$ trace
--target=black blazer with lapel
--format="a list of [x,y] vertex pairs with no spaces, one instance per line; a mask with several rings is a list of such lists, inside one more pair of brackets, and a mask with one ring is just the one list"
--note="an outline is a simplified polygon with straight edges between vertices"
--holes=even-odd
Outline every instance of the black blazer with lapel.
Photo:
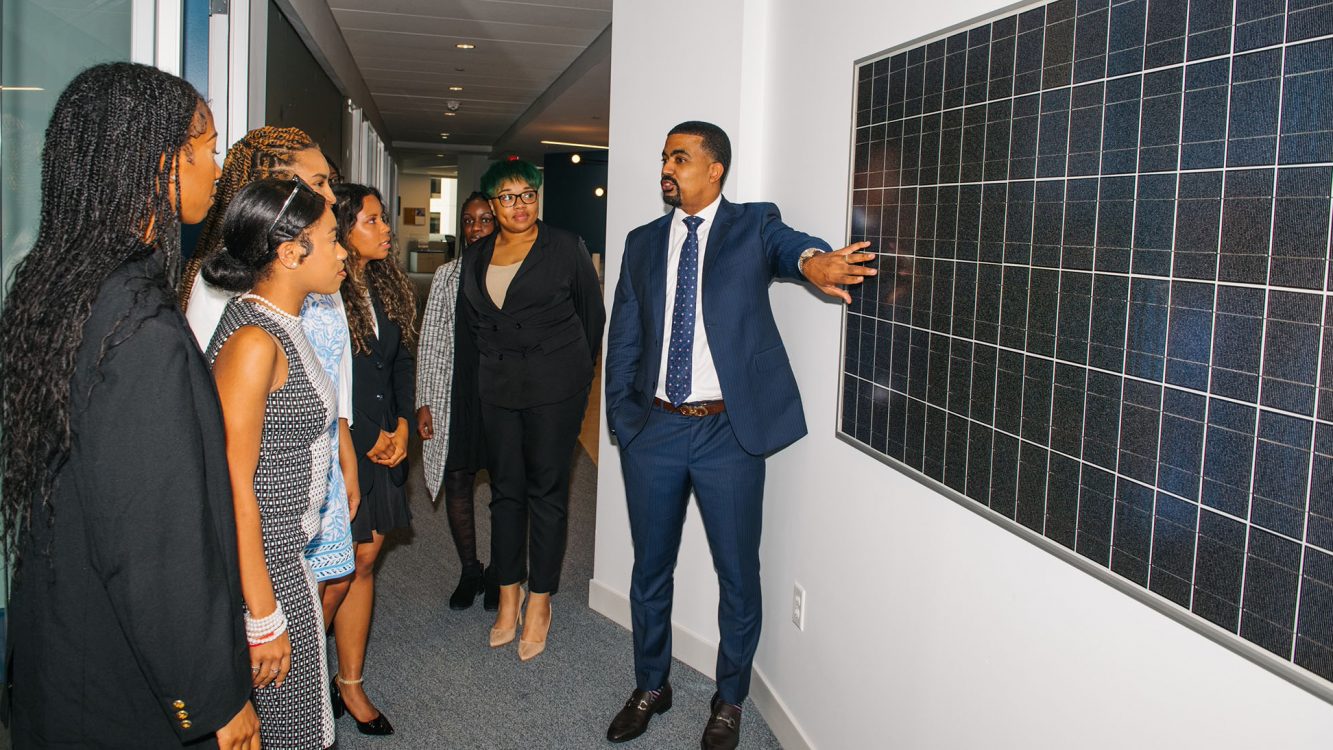
[[165,280],[159,258],[151,256],[128,261],[106,278],[85,324],[70,395],[71,451],[57,474],[51,503],[33,507],[30,525],[19,541],[23,564],[12,591],[7,647],[14,747],[172,748],[204,739],[238,713],[249,696],[249,661],[244,633],[233,508],[220,406],[209,370]]
[[504,408],[521,409],[562,401],[590,387],[596,355],[600,353],[605,313],[599,282],[588,251],[579,236],[538,221],[538,237],[508,288],[503,308],[497,307],[487,291],[485,281],[498,233],[481,240],[463,256],[463,294],[467,304],[461,306],[479,351],[479,389],[481,401]]
[[[415,383],[415,357],[402,340],[402,328],[387,316],[379,301],[372,296],[372,306],[378,325],[379,335],[368,339],[369,353],[353,352],[353,421],[351,427],[352,440],[362,467],[370,460],[365,455],[375,444],[381,431],[394,432],[399,418],[406,419],[409,425],[414,425]],[[408,462],[404,461],[389,470],[389,478],[400,487],[406,482]],[[359,471],[363,497],[372,489],[375,471]]]

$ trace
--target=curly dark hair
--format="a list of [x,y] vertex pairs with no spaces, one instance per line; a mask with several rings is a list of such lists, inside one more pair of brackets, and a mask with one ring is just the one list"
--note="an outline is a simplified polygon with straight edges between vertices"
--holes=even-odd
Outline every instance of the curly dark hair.
[[[54,478],[71,453],[70,387],[87,320],[102,284],[113,271],[129,260],[160,252],[167,270],[161,282],[165,290],[173,288],[180,265],[179,229],[180,185],[175,163],[179,154],[193,161],[188,142],[207,128],[207,107],[196,90],[186,81],[150,66],[114,62],[89,68],[74,78],[57,101],[46,132],[42,158],[40,227],[35,245],[15,271],[0,321],[0,391],[3,400],[0,444],[3,484],[0,518],[5,550],[16,554],[16,542],[27,532],[34,507],[50,505]],[[103,340],[96,362],[101,363],[109,340],[123,336],[121,320]]]
[[383,199],[377,188],[351,183],[333,185],[336,202],[333,208],[337,224],[337,238],[348,253],[347,265],[348,274],[343,283],[342,294],[347,313],[350,335],[354,352],[364,354],[370,351],[368,342],[374,335],[374,312],[366,297],[366,289],[384,308],[387,316],[401,327],[404,344],[414,350],[417,338],[416,321],[417,308],[414,287],[392,253],[382,260],[368,261],[363,272],[359,268],[359,255],[348,239],[366,198],[372,196],[384,206]]
[[213,206],[203,223],[194,254],[186,264],[179,286],[179,301],[182,309],[186,309],[195,279],[204,264],[223,247],[223,225],[227,211],[238,192],[254,180],[265,178],[287,179],[293,176],[291,166],[302,151],[320,148],[306,133],[297,128],[264,126],[250,131],[227,151]]

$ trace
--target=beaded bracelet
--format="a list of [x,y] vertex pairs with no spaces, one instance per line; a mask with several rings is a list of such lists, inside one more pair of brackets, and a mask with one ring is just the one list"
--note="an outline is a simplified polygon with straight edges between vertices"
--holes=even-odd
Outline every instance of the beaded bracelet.
[[287,629],[287,622],[280,603],[276,603],[275,609],[270,615],[260,618],[253,618],[247,610],[244,615],[248,643],[251,647],[265,644],[279,638]]

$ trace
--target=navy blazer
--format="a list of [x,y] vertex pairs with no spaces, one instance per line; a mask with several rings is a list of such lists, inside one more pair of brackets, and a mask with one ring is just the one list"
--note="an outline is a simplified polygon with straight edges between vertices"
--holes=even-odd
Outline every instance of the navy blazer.
[[[807,433],[797,384],[771,310],[768,288],[774,278],[804,279],[796,265],[801,253],[810,248],[832,250],[828,243],[784,225],[777,207],[770,203],[733,204],[722,198],[708,236],[700,287],[703,322],[731,425],[742,448],[754,455],[767,455],[790,444]],[[604,372],[608,425],[622,447],[627,446],[643,427],[656,392],[663,347],[668,245],[674,211],[628,234],[611,318]]]
[[[368,339],[369,353],[354,352],[352,385],[353,419],[350,430],[353,444],[362,468],[359,478],[363,497],[373,488],[374,473],[368,470],[370,461],[365,454],[375,445],[381,431],[394,433],[399,418],[407,420],[409,432],[415,424],[415,358],[403,341],[401,327],[386,314],[379,301],[372,296],[372,308],[377,320],[379,335]],[[389,477],[398,487],[406,483],[408,462],[404,461],[389,470]]]

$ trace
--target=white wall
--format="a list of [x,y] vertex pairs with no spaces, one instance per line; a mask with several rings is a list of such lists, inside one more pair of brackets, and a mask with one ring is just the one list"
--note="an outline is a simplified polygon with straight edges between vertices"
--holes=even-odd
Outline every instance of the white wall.
[[[778,283],[771,294],[803,394],[811,435],[769,460],[764,536],[765,632],[755,666],[796,729],[769,707],[769,717],[790,745],[826,748],[1327,748],[1333,733],[1333,707],[834,439],[841,311],[798,286]],[[614,7],[607,295],[610,304],[627,230],[658,216],[657,157],[666,130],[679,119],[710,119],[728,129],[739,157],[727,193],[731,200],[775,200],[790,224],[827,238],[836,247],[845,236],[853,64],[857,59],[1000,8],[983,0],[912,4],[864,0],[717,3],[688,0],[666,5],[620,0]],[[605,445],[599,479],[598,534],[592,604],[622,622],[632,556],[615,448]],[[677,573],[677,652],[710,673],[707,650],[678,637],[693,632],[705,646],[716,643],[716,586],[697,518],[692,516]],[[798,632],[787,618],[793,580],[807,588],[807,629]]]

